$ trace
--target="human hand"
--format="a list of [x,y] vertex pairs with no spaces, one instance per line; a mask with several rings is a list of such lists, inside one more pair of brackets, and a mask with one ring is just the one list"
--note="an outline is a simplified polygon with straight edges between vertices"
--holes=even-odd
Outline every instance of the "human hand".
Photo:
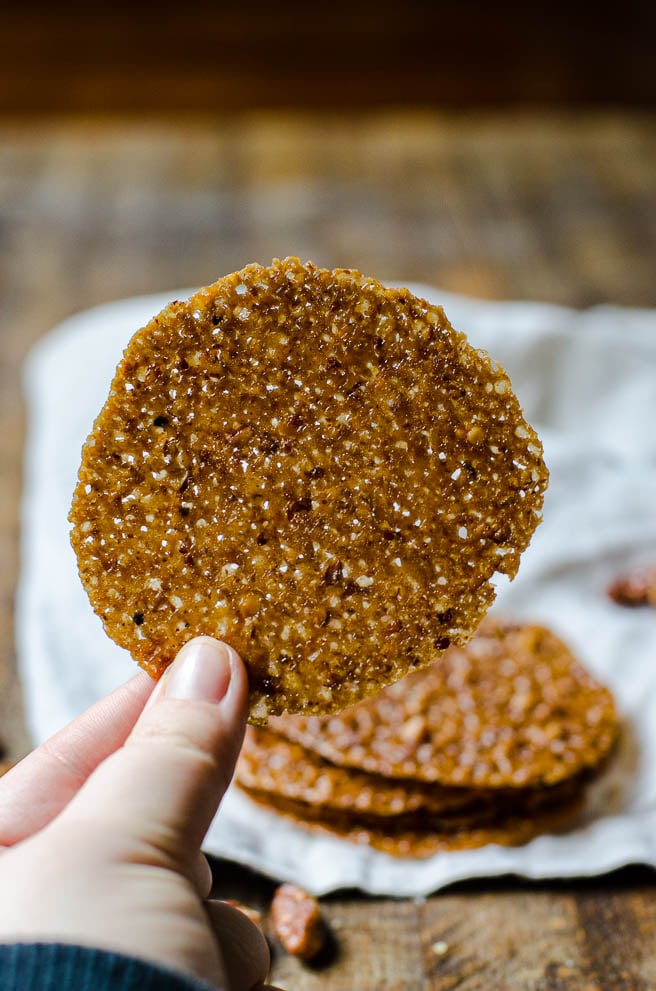
[[212,875],[200,846],[230,780],[243,737],[248,687],[245,669],[236,651],[206,636],[187,643],[157,685],[143,672],[67,726],[0,779],[0,942],[62,942],[116,951],[199,977],[225,991],[251,991],[265,980],[270,961],[263,934],[241,912],[223,903],[207,901]]

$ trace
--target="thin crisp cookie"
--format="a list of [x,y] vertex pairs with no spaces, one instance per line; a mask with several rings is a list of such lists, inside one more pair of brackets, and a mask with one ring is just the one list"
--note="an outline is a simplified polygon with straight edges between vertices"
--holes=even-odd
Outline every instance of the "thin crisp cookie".
[[389,778],[439,783],[445,786],[485,788],[523,788],[555,784],[601,765],[617,740],[619,722],[611,693],[579,664],[563,641],[544,627],[489,618],[484,622],[472,641],[463,648],[452,647],[434,664],[344,712],[327,717],[282,716],[271,721],[271,728],[336,765],[352,767]]
[[247,792],[249,799],[268,811],[280,815],[307,831],[323,833],[361,845],[368,846],[396,857],[424,859],[437,853],[477,848],[489,844],[508,846],[524,845],[541,834],[563,832],[574,827],[583,807],[583,797],[577,795],[553,806],[544,808],[527,816],[506,816],[479,826],[471,825],[453,830],[442,830],[418,823],[413,829],[404,824],[398,829],[391,828],[387,822],[382,828],[360,823],[347,813],[326,814],[303,805],[262,793]]
[[451,644],[466,643],[495,596],[491,578],[496,571],[512,576],[539,520],[548,476],[539,439],[525,420],[504,370],[452,328],[440,307],[350,270],[327,271],[291,258],[267,267],[252,264],[162,311],[130,341],[84,451],[70,517],[81,580],[108,634],[154,676],[160,675],[186,641],[201,633],[223,638],[244,656],[251,685],[251,721],[261,722],[282,711],[321,713],[341,710],[431,661]]
[[422,821],[441,818],[444,830],[448,821],[482,822],[505,813],[527,815],[545,805],[552,805],[581,791],[586,782],[580,775],[550,787],[524,788],[485,788],[447,787],[428,782],[386,777],[332,764],[319,756],[265,728],[249,726],[235,773],[235,781],[242,789],[291,801],[318,810],[351,814],[361,822],[367,821],[382,826],[383,821],[398,823],[401,818],[415,817]]
[[271,794],[316,806],[362,814],[370,813],[380,816],[395,816],[423,810],[438,813],[468,805],[477,800],[478,792],[472,789],[448,788],[425,783],[388,779],[351,768],[337,767],[310,751],[263,727],[250,726],[247,731],[235,774],[236,783],[243,788]]

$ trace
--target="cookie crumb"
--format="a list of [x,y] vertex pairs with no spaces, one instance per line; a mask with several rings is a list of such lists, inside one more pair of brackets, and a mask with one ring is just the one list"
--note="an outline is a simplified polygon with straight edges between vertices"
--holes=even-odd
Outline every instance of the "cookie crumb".
[[433,943],[431,948],[433,953],[437,956],[443,956],[447,954],[449,950],[449,946],[447,942],[440,940]]

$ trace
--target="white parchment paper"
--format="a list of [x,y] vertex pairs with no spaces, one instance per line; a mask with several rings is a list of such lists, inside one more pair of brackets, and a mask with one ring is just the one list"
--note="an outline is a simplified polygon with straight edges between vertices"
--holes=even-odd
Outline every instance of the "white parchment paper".
[[[565,835],[540,837],[524,847],[509,849],[492,846],[473,851],[440,854],[426,861],[399,861],[381,853],[303,831],[258,808],[233,789],[229,793],[206,839],[206,849],[279,878],[297,882],[318,894],[347,886],[378,894],[423,895],[457,879],[513,873],[531,878],[592,875],[629,863],[656,864],[656,609],[625,610],[606,600],[606,582],[627,565],[656,559],[656,312],[605,307],[578,312],[549,305],[474,301],[418,285],[413,291],[444,306],[452,323],[506,366],[529,420],[541,434],[551,475],[543,519],[513,584],[500,580],[496,610],[547,623],[573,647],[584,663],[613,689],[625,723],[624,743],[611,769],[594,788],[579,827]],[[189,294],[184,291],[105,304],[67,320],[41,341],[28,360],[25,378],[30,420],[25,466],[22,565],[17,611],[17,642],[29,724],[35,743],[42,740],[135,672],[131,658],[106,637],[80,585],[68,536],[67,517],[82,444],[108,392],[114,369],[130,336],[169,301]]]

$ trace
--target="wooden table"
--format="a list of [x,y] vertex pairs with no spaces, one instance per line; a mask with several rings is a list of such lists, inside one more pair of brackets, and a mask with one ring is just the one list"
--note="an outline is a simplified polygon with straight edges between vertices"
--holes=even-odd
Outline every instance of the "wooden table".
[[[19,507],[24,420],[20,384],[20,365],[32,342],[71,312],[122,296],[205,283],[252,260],[296,254],[327,266],[350,265],[383,279],[424,280],[447,289],[496,298],[542,299],[579,306],[608,301],[644,306],[656,306],[656,129],[650,117],[576,116],[455,117],[410,113],[356,117],[248,116],[171,123],[138,121],[0,123],[0,728],[14,757],[28,749],[13,652],[13,596],[19,561]],[[609,878],[574,884],[469,883],[421,902],[364,899],[350,893],[325,900],[325,909],[335,931],[339,952],[324,969],[308,969],[278,954],[272,977],[294,991],[398,991],[498,989],[645,991],[656,986],[656,899],[652,873],[634,868]],[[272,885],[240,869],[220,864],[219,890],[265,906]]]

